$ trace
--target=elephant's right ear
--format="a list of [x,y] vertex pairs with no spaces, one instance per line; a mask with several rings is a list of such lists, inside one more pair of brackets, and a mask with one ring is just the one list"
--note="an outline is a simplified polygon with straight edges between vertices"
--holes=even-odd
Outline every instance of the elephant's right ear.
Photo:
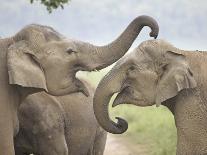
[[18,42],[13,44],[8,48],[7,59],[7,63],[9,79],[9,84],[14,84],[19,85],[23,87],[27,87],[34,88],[42,89],[46,91],[47,91],[45,76],[43,70],[39,64],[35,59],[34,51],[32,51],[29,47],[27,42],[25,41],[20,41]]
[[191,69],[190,68],[189,64],[188,64],[184,55],[169,51],[166,52],[166,57],[170,58],[168,60],[169,64],[165,64],[162,68],[163,68],[162,76],[158,82],[156,93],[156,106],[159,106],[162,102],[175,96],[182,90],[185,89],[194,88],[198,85],[197,84]]

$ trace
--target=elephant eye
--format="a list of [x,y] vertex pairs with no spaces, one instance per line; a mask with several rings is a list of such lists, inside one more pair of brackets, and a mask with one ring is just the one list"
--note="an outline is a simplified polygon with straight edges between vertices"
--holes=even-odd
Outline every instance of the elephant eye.
[[132,71],[135,70],[135,66],[130,66],[129,69],[130,70]]
[[188,68],[188,71],[191,76],[193,76],[193,75],[192,71]]
[[166,64],[162,66],[162,70],[165,71],[167,70],[168,64]]
[[74,49],[68,48],[66,51],[68,54],[77,53],[77,51],[72,50]]

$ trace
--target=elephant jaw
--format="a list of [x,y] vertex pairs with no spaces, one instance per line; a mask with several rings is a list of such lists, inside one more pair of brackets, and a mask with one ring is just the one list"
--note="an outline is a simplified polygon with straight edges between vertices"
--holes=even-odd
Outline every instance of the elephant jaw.
[[[61,86],[63,87],[57,87],[60,86],[61,84],[59,85],[59,81],[54,87],[53,83],[51,88],[49,83],[47,83],[48,93],[55,96],[61,96],[70,94],[79,92],[83,93],[87,98],[90,94],[87,88],[84,84],[84,83],[79,80],[80,79],[74,78],[72,79],[74,80],[72,80],[68,78],[63,80],[62,81],[65,81],[61,83],[66,83],[65,84]],[[59,79],[60,83],[62,82],[60,81]]]
[[130,97],[125,94],[119,93],[116,97],[113,103],[112,102],[112,107],[113,107],[123,104],[132,104],[136,105],[137,102],[131,99],[130,98]]
[[130,104],[138,106],[146,106],[147,101],[144,99],[139,99],[132,95],[135,93],[132,92],[132,88],[128,87],[127,87],[123,89],[118,93],[118,94],[115,99],[113,103],[112,102],[112,107],[119,106],[117,105],[124,104]]
[[82,93],[87,97],[90,95],[89,92],[85,86],[81,88],[79,88],[71,89],[70,85],[69,87],[63,88],[61,88],[57,90],[51,90],[53,91],[49,90],[49,92],[50,94],[56,96],[61,96],[70,94],[74,93],[78,93],[78,92]]

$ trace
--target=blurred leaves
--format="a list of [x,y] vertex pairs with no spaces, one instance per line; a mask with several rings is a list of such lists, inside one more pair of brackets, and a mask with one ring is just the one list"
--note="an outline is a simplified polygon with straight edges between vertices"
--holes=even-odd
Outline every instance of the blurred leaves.
[[45,5],[47,9],[50,14],[54,9],[60,8],[59,7],[63,9],[64,9],[64,5],[70,1],[71,0],[30,0],[30,3],[33,3],[35,1],[40,1],[42,5],[43,3],[44,7]]

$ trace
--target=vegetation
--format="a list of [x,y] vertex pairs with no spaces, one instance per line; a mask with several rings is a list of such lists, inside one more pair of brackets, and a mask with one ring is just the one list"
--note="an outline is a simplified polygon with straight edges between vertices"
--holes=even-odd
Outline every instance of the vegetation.
[[128,121],[129,125],[129,128],[125,134],[131,139],[132,139],[134,143],[142,144],[146,145],[150,155],[175,155],[176,141],[176,130],[175,128],[173,115],[170,113],[168,109],[163,106],[156,108],[155,106],[151,107],[140,107],[127,105],[123,105],[118,107],[117,107],[112,110],[111,111],[112,116],[120,116]]
[[[36,1],[40,1],[42,5],[43,3],[44,7],[45,5],[47,9],[50,14],[54,9],[56,9],[60,7],[63,9],[64,8],[64,4],[68,3],[70,0],[35,0]],[[30,0],[31,4],[32,2],[33,4],[34,0]]]
[[[162,106],[161,105],[158,109],[154,106],[148,107],[139,107],[131,105],[121,105],[114,108],[110,108],[110,112],[111,118],[115,118],[115,116],[119,116],[127,120],[129,125],[129,128],[125,134],[133,143],[139,144],[143,144],[147,147],[146,149],[150,152],[146,154],[155,155],[175,155],[176,149],[176,129],[175,127],[173,115],[171,113],[166,107]],[[102,76],[107,73],[109,69],[105,69],[100,72],[86,73],[80,75],[85,77],[95,85],[97,85]]]

